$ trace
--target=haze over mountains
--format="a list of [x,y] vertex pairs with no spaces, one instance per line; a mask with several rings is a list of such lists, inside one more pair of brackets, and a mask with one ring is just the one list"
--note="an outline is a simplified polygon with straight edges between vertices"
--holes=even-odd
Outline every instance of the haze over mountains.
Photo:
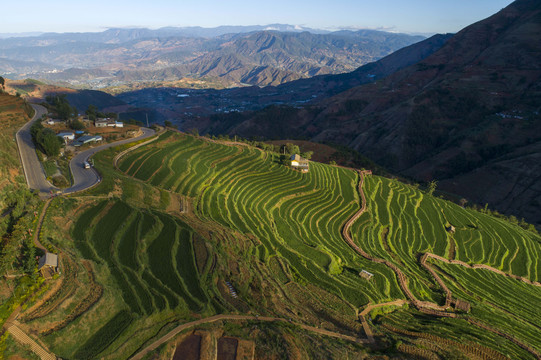
[[322,74],[333,74],[351,71],[364,64],[376,60],[405,46],[420,41],[423,37],[369,30],[327,32],[286,25],[275,24],[266,26],[203,28],[164,28],[156,30],[140,29],[112,29],[99,33],[72,33],[62,34],[50,33],[35,37],[0,39],[0,72],[14,79],[30,77],[78,85],[99,87],[124,85],[136,82],[173,81],[185,78],[201,79],[212,84],[202,87],[225,87],[247,85],[276,85],[301,78]]

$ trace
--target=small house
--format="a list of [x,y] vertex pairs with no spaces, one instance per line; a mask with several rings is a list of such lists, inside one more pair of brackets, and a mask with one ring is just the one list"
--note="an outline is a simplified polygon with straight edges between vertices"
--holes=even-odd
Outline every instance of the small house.
[[118,128],[122,128],[124,124],[123,122],[115,121],[115,127]]
[[62,133],[58,133],[57,136],[61,137],[64,141],[73,140],[75,139],[75,134],[72,132],[60,132]]
[[452,234],[455,233],[456,230],[454,226],[452,225],[448,225],[450,226],[446,227],[446,231]]
[[375,275],[365,270],[362,270],[359,274],[359,276],[363,277],[364,279],[369,280]]
[[44,277],[47,278],[52,277],[53,274],[57,272],[58,268],[58,255],[51,253],[47,252],[39,259],[38,268]]
[[295,154],[290,157],[291,162],[291,167],[295,169],[299,170],[302,172],[308,172],[309,170],[309,161],[303,158],[299,155]]
[[97,127],[107,127],[108,125],[108,121],[107,119],[99,118],[101,119],[96,119],[94,122],[94,126]]

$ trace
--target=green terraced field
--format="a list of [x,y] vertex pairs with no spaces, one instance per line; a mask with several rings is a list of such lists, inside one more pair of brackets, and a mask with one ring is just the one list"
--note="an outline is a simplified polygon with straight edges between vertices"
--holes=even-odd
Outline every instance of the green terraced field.
[[[358,175],[349,170],[313,163],[309,174],[301,174],[279,164],[276,157],[256,149],[247,147],[241,148],[210,143],[187,136],[174,135],[179,138],[176,142],[141,148],[120,162],[120,167],[129,174],[154,185],[195,198],[198,213],[204,220],[215,222],[243,233],[255,235],[264,247],[263,257],[278,255],[285,259],[295,274],[308,281],[341,297],[356,307],[372,302],[402,297],[395,278],[386,267],[366,261],[353,253],[341,237],[341,227],[352,214],[359,209],[359,199],[356,190]],[[370,283],[358,276],[358,271],[367,269],[377,275]],[[159,164],[154,159],[156,153],[166,154]]]
[[[448,258],[451,236],[456,246],[454,259],[473,264],[486,264],[508,273],[526,277],[533,281],[539,281],[541,277],[541,242],[538,236],[521,228],[473,210],[464,209],[453,203],[429,196],[402,183],[384,178],[373,176],[366,178],[365,188],[368,210],[354,225],[352,231],[356,240],[368,253],[381,258],[385,258],[399,265],[408,276],[411,282],[410,288],[420,297],[428,300],[437,299],[437,295],[431,295],[430,287],[433,283],[428,275],[419,265],[417,256],[421,253],[430,252]],[[445,230],[447,224],[455,225],[456,231],[453,235]],[[387,229],[387,234],[383,239],[382,234],[383,229]]]
[[209,301],[207,293],[202,289],[196,267],[192,243],[193,230],[180,220],[164,214],[143,211],[133,208],[120,200],[111,202],[103,201],[85,211],[79,218],[74,227],[73,234],[76,245],[84,256],[107,265],[112,275],[122,292],[123,299],[133,313],[141,316],[148,315],[167,309],[188,309],[192,311],[201,311],[208,306]]
[[[376,301],[398,297],[395,283],[384,271],[377,274],[375,287],[368,287],[361,298],[346,297],[349,290],[368,285],[352,276],[331,274],[337,263],[357,269],[372,265],[361,262],[344,243],[340,235],[341,226],[360,207],[356,186],[359,177],[353,171],[311,162],[311,171],[307,174],[299,173],[279,164],[273,155],[248,147],[242,148],[211,143],[188,136],[175,135],[178,141],[143,147],[121,161],[120,168],[128,174],[157,186],[196,198],[199,216],[242,232],[256,235],[270,255],[279,254],[305,279],[344,296],[356,304],[369,300]],[[420,299],[438,300],[438,295],[431,290],[433,282],[417,262],[417,255],[426,251],[447,257],[452,236],[456,245],[455,258],[470,263],[483,263],[538,282],[541,276],[541,247],[538,236],[502,221],[433,197],[397,181],[374,176],[366,178],[365,190],[368,201],[368,210],[354,225],[352,231],[357,243],[375,257],[386,258],[400,266],[412,280],[411,288]],[[456,233],[451,236],[444,228],[449,224],[456,226]]]
[[[123,318],[122,329],[146,317],[167,312],[216,313],[224,309],[208,279],[214,268],[206,258],[210,255],[200,241],[197,253],[194,241],[197,226],[207,227],[229,239],[239,232],[250,240],[247,261],[257,262],[261,279],[270,273],[277,285],[289,290],[289,282],[317,287],[324,291],[312,296],[320,299],[338,297],[349,310],[373,304],[405,298],[394,272],[387,266],[364,259],[348,246],[341,234],[344,224],[360,209],[359,174],[353,170],[311,162],[309,173],[300,173],[280,164],[278,155],[247,146],[230,146],[167,131],[157,141],[130,152],[120,160],[119,169],[133,179],[123,182],[127,192],[119,199],[97,201],[79,216],[72,230],[75,245],[84,257],[106,266],[121,293],[129,315]],[[409,288],[418,299],[444,304],[445,294],[429,272],[420,265],[420,255],[427,252],[472,264],[483,264],[538,282],[541,277],[541,240],[539,236],[503,221],[434,197],[398,181],[376,176],[367,176],[363,187],[367,202],[367,211],[352,225],[351,234],[355,242],[371,256],[392,262],[404,272]],[[519,302],[524,298],[541,299],[540,288],[484,270],[475,270],[431,259],[430,263],[455,295],[472,303],[471,317],[508,333],[519,327],[513,336],[537,349],[541,349],[538,316]],[[162,211],[169,203],[169,191],[190,198],[197,225],[149,208],[135,208],[130,199],[143,182],[146,188],[158,188],[155,200],[145,194],[145,205],[154,200]],[[441,320],[454,328],[450,332],[461,333],[465,320]],[[218,242],[212,251],[227,260],[227,252]],[[490,346],[498,340],[496,334],[477,341]],[[364,268],[375,275],[371,280],[362,279],[358,273]],[[525,354],[508,343],[505,349],[509,355]],[[250,293],[248,285],[239,283],[237,290],[245,296]],[[456,230],[453,234],[446,231],[447,225],[453,225]],[[112,180],[104,179],[104,186],[111,189]]]

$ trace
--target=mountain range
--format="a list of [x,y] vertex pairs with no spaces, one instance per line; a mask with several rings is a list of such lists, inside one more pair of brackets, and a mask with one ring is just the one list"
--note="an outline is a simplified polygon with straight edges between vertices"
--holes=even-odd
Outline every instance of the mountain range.
[[[142,82],[173,81],[185,78],[194,78],[209,82],[214,86],[224,87],[248,85],[276,85],[289,81],[321,74],[337,74],[351,71],[364,64],[376,60],[410,44],[420,41],[423,37],[369,30],[349,31],[345,30],[328,33],[316,33],[284,25],[270,25],[263,27],[224,27],[212,29],[194,28],[165,28],[157,30],[139,29],[112,29],[99,33],[44,34],[40,36],[0,39],[0,72],[14,79],[31,78],[88,87],[116,86]],[[26,59],[22,63],[18,59]]]

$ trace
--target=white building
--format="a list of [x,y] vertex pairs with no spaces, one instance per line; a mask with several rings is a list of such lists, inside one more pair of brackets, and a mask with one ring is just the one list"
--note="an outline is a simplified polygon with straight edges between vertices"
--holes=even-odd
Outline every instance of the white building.
[[64,141],[73,140],[75,139],[75,134],[71,132],[60,132],[62,133],[58,133],[57,136],[62,137]]

